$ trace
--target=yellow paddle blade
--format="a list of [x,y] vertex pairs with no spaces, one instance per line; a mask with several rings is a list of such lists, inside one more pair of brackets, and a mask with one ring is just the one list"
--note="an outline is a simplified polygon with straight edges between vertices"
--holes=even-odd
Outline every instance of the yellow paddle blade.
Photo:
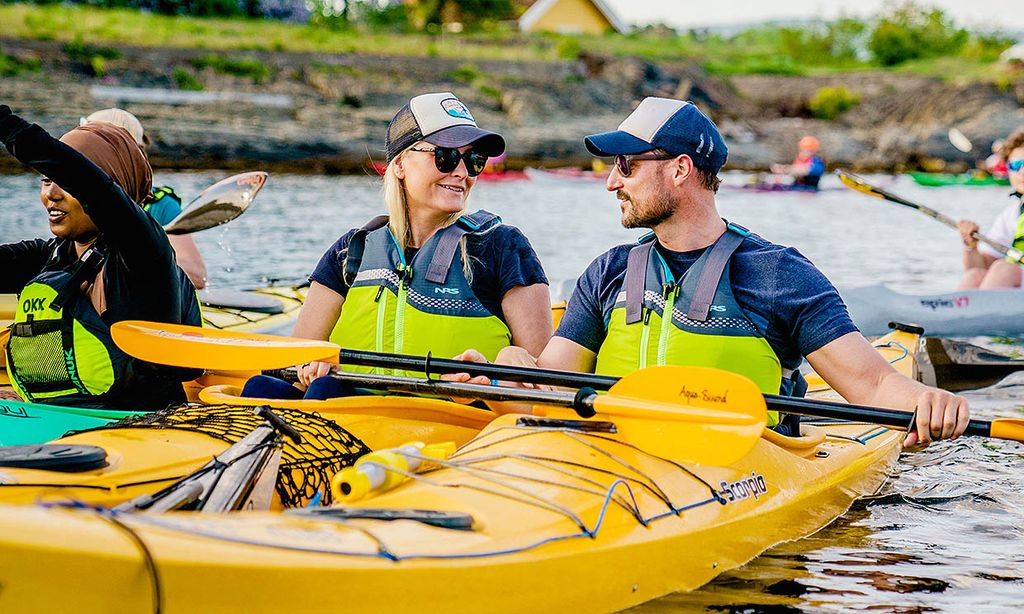
[[1024,442],[1024,419],[996,419],[991,422],[991,437]]
[[863,182],[856,177],[848,173],[840,171],[837,174],[841,182],[848,187],[865,194],[880,198],[885,198],[876,191],[874,187]]
[[230,370],[241,371],[283,368],[311,361],[337,362],[339,347],[331,342],[299,339],[252,333],[243,333],[183,325],[138,321],[121,321],[111,327],[113,340],[123,351],[136,358],[158,364],[212,370]]
[[[763,394],[752,381],[741,375],[721,370],[701,367],[659,366],[637,371],[623,378],[606,393],[594,401],[594,408],[598,413],[597,419],[612,420],[625,441],[653,454],[699,464],[723,466],[737,461],[749,453],[760,438],[767,421],[767,409]],[[570,416],[563,410],[538,406],[535,411],[544,415]]]

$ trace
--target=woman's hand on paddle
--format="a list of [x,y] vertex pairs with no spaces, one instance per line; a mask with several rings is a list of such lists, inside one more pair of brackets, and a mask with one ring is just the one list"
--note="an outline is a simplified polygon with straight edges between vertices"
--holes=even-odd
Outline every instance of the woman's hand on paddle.
[[976,249],[978,241],[974,234],[979,231],[979,226],[974,222],[970,220],[960,220],[957,224],[964,246],[968,249]]
[[933,441],[943,439],[955,439],[961,435],[967,427],[970,417],[969,404],[966,398],[943,390],[929,388],[918,396],[915,414],[915,430],[910,430],[904,441],[904,448],[915,446],[926,447]]
[[[495,364],[510,365],[528,367],[537,367],[536,360],[525,349],[515,346],[510,346],[502,349],[496,357]],[[502,386],[538,389],[551,389],[546,386],[540,386],[529,383],[512,382],[508,381],[493,382],[486,376],[471,377],[467,372],[441,376],[442,380],[485,385],[495,383]],[[531,413],[530,404],[503,402],[488,402],[488,406],[498,413]],[[490,362],[478,351],[470,349],[453,358],[465,362],[486,363]],[[466,404],[470,399],[458,398],[452,398],[456,402]]]
[[[444,381],[475,384],[482,385],[489,385],[492,383],[489,377],[483,376],[472,376],[468,373],[441,374],[440,379]],[[469,349],[454,357],[453,360],[457,360],[465,362],[485,364],[489,362],[485,356],[475,349]],[[452,401],[462,404],[467,404],[477,400],[471,397],[452,397]]]
[[315,379],[333,373],[338,367],[337,364],[316,361],[296,366],[298,382],[294,385],[304,391]]

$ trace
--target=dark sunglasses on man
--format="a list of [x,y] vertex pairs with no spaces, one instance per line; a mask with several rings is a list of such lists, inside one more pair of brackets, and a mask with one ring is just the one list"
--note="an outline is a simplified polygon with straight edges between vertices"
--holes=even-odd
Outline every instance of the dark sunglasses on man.
[[436,168],[443,173],[449,173],[455,170],[461,160],[465,161],[468,176],[473,177],[477,176],[485,169],[488,157],[471,149],[463,153],[454,148],[436,146],[432,148],[410,148],[410,151],[433,153]]
[[615,164],[618,171],[622,177],[629,177],[632,171],[631,162],[635,161],[650,160],[667,160],[676,157],[659,150],[655,150],[648,153],[636,155],[619,155],[615,156]]

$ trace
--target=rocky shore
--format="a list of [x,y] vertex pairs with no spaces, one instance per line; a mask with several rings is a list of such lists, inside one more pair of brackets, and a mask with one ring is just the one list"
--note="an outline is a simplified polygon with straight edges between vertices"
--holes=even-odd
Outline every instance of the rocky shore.
[[[410,96],[427,91],[453,90],[470,105],[481,124],[504,133],[509,143],[509,167],[580,165],[590,164],[581,142],[586,133],[613,128],[644,95],[662,95],[692,99],[717,120],[731,149],[728,168],[756,170],[793,158],[795,142],[804,134],[816,134],[829,164],[867,171],[897,171],[909,168],[956,171],[966,169],[988,154],[988,144],[1024,123],[1024,88],[1000,88],[990,84],[957,85],[914,75],[876,71],[817,77],[754,75],[722,77],[709,75],[692,63],[651,62],[589,55],[558,63],[492,61],[467,63],[450,59],[256,52],[222,52],[224,58],[249,58],[267,69],[261,77],[227,74],[210,67],[198,68],[195,58],[219,53],[211,50],[120,47],[116,58],[105,61],[102,79],[89,64],[73,58],[60,42],[0,39],[0,48],[9,56],[39,64],[39,68],[0,78],[0,101],[54,132],[67,130],[92,109],[122,105],[140,117],[152,138],[151,159],[160,168],[253,168],[293,172],[363,173],[383,157],[383,132],[392,115]],[[807,102],[822,88],[842,85],[859,96],[861,103],[830,121],[811,118]],[[183,103],[174,74],[192,76],[204,89]],[[946,138],[949,128],[958,127],[975,145],[969,154],[955,150]],[[13,172],[20,168],[10,156],[1,156],[0,171]]]

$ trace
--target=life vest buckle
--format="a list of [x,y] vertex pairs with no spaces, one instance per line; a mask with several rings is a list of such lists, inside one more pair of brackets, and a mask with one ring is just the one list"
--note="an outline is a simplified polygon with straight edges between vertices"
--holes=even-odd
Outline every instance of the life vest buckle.
[[34,327],[32,322],[20,322],[18,323],[13,323],[8,327],[11,332],[11,335],[15,337],[32,337]]

